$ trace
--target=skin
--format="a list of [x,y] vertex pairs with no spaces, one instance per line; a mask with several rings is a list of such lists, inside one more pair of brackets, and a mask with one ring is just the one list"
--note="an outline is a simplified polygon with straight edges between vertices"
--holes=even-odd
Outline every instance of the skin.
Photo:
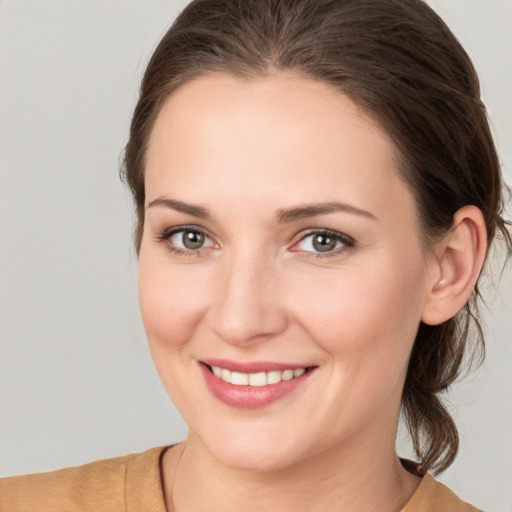
[[[160,112],[150,137],[146,165],[146,214],[140,254],[139,287],[141,309],[152,355],[163,385],[190,427],[186,448],[167,450],[163,462],[165,500],[179,511],[281,510],[401,510],[419,484],[419,479],[403,470],[395,453],[395,438],[402,390],[414,338],[421,319],[439,322],[451,311],[436,300],[460,273],[456,251],[445,239],[428,257],[422,242],[414,198],[396,170],[395,148],[378,124],[333,87],[284,72],[249,82],[223,75],[199,77],[172,94]],[[293,392],[265,407],[250,410],[231,407],[214,398],[207,388],[198,361],[212,357],[240,361],[271,361],[316,367],[308,379]],[[178,254],[171,249],[182,246],[181,235],[162,240],[162,233],[179,226],[192,226],[206,234],[204,247]],[[365,212],[336,211],[275,221],[284,208],[337,202]],[[353,245],[340,241],[330,253],[316,253],[309,234],[325,229],[340,233],[354,241]],[[466,213],[459,218],[461,247],[467,248],[479,233]],[[177,210],[161,200],[170,199],[209,210],[208,218]],[[448,264],[443,257],[450,250]]]

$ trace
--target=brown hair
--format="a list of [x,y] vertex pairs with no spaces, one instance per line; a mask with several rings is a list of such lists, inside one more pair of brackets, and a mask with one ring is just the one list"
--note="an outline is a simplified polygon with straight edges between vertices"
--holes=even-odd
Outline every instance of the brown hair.
[[[135,237],[137,251],[141,242],[144,218],[144,160],[151,129],[164,102],[173,91],[198,76],[221,72],[245,79],[258,78],[279,70],[291,70],[303,76],[330,84],[347,95],[380,122],[399,150],[400,171],[416,198],[426,244],[451,228],[454,213],[463,205],[476,205],[483,213],[490,242],[498,232],[512,244],[502,216],[502,186],[500,166],[479,91],[479,82],[469,57],[441,19],[422,0],[194,0],[182,12],[156,48],[145,73],[126,148],[123,176],[133,192],[137,213]],[[483,336],[478,317],[477,301],[479,294],[477,287],[470,300],[457,316],[438,326],[420,325],[412,352],[403,393],[402,410],[418,457],[424,470],[442,471],[451,464],[458,450],[458,430],[439,395],[453,383],[461,369],[472,323],[476,326],[475,339],[483,350]]]

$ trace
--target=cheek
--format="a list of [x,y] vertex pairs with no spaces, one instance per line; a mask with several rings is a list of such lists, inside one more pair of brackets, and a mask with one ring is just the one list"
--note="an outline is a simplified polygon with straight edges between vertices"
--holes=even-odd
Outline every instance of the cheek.
[[151,350],[158,356],[158,351],[171,351],[180,349],[190,337],[202,317],[209,292],[200,265],[189,264],[180,266],[178,270],[166,261],[165,256],[148,254],[141,251],[139,262],[139,298],[141,313]]
[[206,300],[210,292],[202,279],[198,266],[192,264],[172,268],[165,256],[141,252],[139,259],[139,299],[141,312],[151,354],[157,372],[170,398],[185,417],[189,417],[190,404],[195,402],[194,393],[197,392],[188,385],[190,372],[196,370],[192,367],[194,359],[190,355],[191,346],[190,341],[194,336],[204,316]]
[[[361,378],[375,380],[386,375],[395,376],[405,371],[421,316],[421,282],[424,272],[423,266],[416,261],[400,260],[395,254],[372,265],[362,263],[340,271],[300,280],[300,289],[295,288],[293,309],[298,320],[322,349],[330,355],[340,374],[357,380]],[[418,283],[413,288],[410,283]]]
[[[302,316],[309,332],[318,345],[328,354],[331,362],[329,378],[325,394],[333,399],[326,404],[324,414],[332,417],[341,428],[356,429],[373,422],[369,419],[377,415],[394,420],[400,402],[409,359],[420,318],[418,293],[411,290],[410,284],[415,273],[412,269],[402,268],[402,273],[384,273],[384,267],[371,269],[365,265],[364,272],[352,269],[342,276],[336,286],[330,286],[324,282],[323,293],[315,287],[316,292],[309,295],[308,305],[302,308]],[[396,275],[396,280],[388,279],[388,275]],[[391,265],[385,265],[387,272],[391,271]]]

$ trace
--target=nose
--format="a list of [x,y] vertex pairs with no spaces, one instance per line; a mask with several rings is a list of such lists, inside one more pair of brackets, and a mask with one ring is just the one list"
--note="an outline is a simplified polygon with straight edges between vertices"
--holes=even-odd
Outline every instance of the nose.
[[210,309],[210,325],[215,334],[228,343],[242,347],[275,337],[286,329],[287,317],[285,309],[279,300],[280,295],[281,277],[275,268],[267,262],[261,261],[256,258],[251,259],[240,257],[227,263],[219,276],[220,286]]

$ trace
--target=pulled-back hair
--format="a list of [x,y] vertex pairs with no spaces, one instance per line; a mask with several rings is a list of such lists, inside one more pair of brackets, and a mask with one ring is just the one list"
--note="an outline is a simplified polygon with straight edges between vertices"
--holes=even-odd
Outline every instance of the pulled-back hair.
[[[134,243],[139,251],[143,231],[145,194],[144,181],[145,154],[152,128],[163,104],[176,89],[197,77],[213,73],[224,73],[246,80],[255,79],[283,70],[290,70],[301,76],[329,84],[347,95],[380,123],[398,150],[398,170],[415,197],[426,250],[440,236],[450,229],[455,211],[466,205],[476,205],[483,212],[489,243],[498,235],[512,245],[503,216],[503,187],[499,162],[480,95],[478,78],[468,55],[438,15],[421,0],[194,0],[182,12],[156,48],[145,73],[126,148],[123,176],[133,192],[137,214]],[[411,355],[402,398],[402,411],[412,439],[415,452],[424,470],[442,471],[452,463],[458,448],[458,431],[440,396],[460,374],[469,342],[483,350],[484,341],[477,308],[479,296],[478,285],[468,303],[454,318],[435,326],[420,324]]]

